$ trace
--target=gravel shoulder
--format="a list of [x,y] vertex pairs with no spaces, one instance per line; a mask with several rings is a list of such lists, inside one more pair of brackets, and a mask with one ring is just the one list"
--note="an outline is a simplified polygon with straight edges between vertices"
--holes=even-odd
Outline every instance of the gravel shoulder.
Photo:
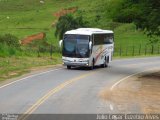
[[160,111],[160,71],[151,71],[153,72],[143,73],[133,77],[129,78],[126,80],[117,85],[115,89],[111,91],[109,89],[105,89],[100,92],[100,97],[106,101],[110,101],[115,106],[117,110],[123,113],[133,113],[130,111],[134,111],[134,108],[138,108],[140,113],[150,114],[151,113],[159,113]]

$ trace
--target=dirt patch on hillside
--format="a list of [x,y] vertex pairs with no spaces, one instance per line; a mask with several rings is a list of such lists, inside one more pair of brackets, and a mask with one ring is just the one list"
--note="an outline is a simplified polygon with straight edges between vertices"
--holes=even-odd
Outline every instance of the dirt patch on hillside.
[[[67,14],[71,13],[75,13],[78,9],[78,7],[71,7],[69,8],[63,9],[57,12],[53,13],[53,17],[54,16],[57,18],[58,18]],[[56,25],[57,21],[57,19],[52,23],[52,25],[50,26],[54,27]]]
[[35,34],[27,37],[22,40],[21,39],[21,44],[24,45],[31,43],[32,41],[39,40],[43,40],[46,36],[46,34],[42,32],[42,33]]
[[136,112],[137,108],[139,111],[137,112],[148,113],[159,113],[160,111],[160,71],[156,72],[142,74],[138,76],[130,78],[124,81],[117,86],[112,91],[107,89],[102,91],[101,90],[100,97],[113,103],[115,106],[119,111],[127,113],[134,110],[134,108]]
[[77,11],[78,9],[78,7],[72,7],[64,9],[63,9],[53,14],[54,16],[58,18],[69,13],[73,13]]

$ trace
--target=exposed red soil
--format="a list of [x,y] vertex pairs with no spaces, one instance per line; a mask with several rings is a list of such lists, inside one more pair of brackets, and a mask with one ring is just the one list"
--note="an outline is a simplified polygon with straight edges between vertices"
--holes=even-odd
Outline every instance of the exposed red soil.
[[33,41],[37,40],[41,40],[45,38],[46,36],[46,34],[42,32],[41,33],[35,34],[27,37],[22,40],[21,39],[21,44],[24,45],[31,43]]
[[53,14],[54,16],[58,18],[69,13],[73,13],[77,11],[78,7],[70,7],[72,8],[63,9]]
[[[69,13],[73,13],[77,11],[78,9],[78,7],[70,7],[72,8],[63,9],[59,11],[54,13],[53,15],[57,18],[58,18]],[[57,20],[55,20],[52,24],[53,28],[57,22]]]
[[[32,41],[39,40],[43,40],[41,39],[45,38],[46,34],[42,32],[42,33],[35,34],[27,37],[22,40],[21,39],[21,44],[24,45],[31,43]],[[77,11],[78,7],[70,7],[72,8],[63,9],[53,14],[54,16],[58,18],[69,13],[73,13]],[[56,20],[52,23],[52,27],[53,25],[54,27],[57,22],[57,20]]]

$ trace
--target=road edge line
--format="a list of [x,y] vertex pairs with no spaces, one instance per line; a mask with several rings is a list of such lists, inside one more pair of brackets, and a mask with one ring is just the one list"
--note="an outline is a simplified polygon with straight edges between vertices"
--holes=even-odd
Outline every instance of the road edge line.
[[0,85],[0,89],[1,89],[8,86],[16,83],[24,80],[30,78],[41,75],[47,73],[54,71],[57,71],[62,69],[64,68],[56,68],[58,69],[47,70],[47,71],[34,74],[20,79],[14,81],[3,85],[1,87]]
[[121,79],[112,85],[110,89],[112,91],[118,84],[127,79],[131,77],[139,74],[147,71],[151,71],[156,69],[160,69],[156,67],[154,68],[153,68],[142,71],[132,74]]

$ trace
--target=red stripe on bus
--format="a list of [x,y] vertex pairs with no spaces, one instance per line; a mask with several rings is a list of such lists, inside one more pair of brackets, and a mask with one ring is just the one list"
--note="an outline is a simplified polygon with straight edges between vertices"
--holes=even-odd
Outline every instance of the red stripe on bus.
[[103,50],[96,56],[95,61],[95,63],[93,64],[95,64],[100,56],[107,48]]

